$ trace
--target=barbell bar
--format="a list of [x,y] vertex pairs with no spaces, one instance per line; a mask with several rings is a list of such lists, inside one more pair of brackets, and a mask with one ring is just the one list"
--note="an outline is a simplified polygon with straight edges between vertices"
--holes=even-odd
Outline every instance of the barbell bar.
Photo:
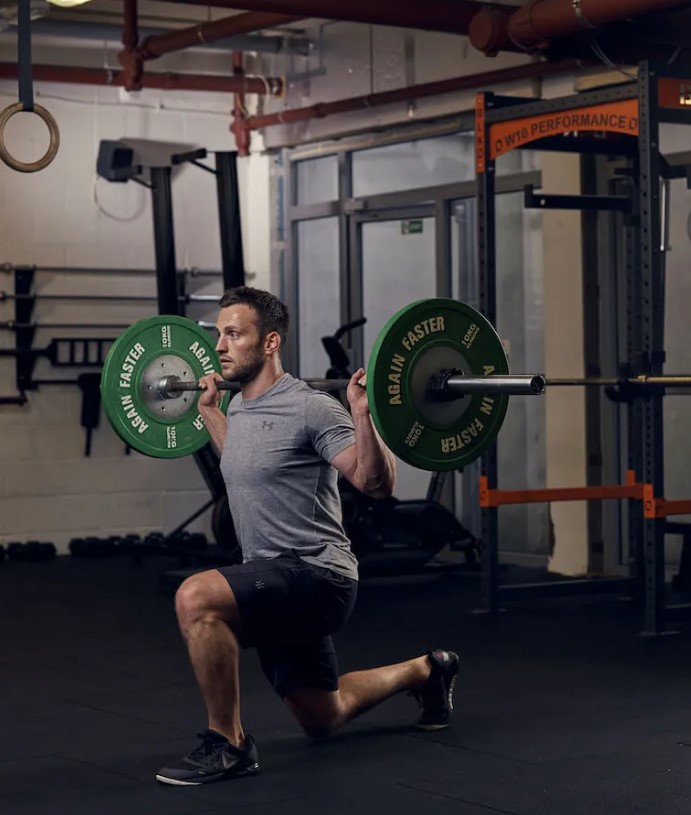
[[[468,377],[456,372],[451,375],[443,371],[430,377],[427,387],[427,394],[430,399],[439,401],[459,399],[472,394],[502,393],[508,395],[541,395],[545,388],[545,378],[541,375],[531,375]],[[172,376],[163,378],[155,385],[160,398],[174,398],[181,392],[200,391],[204,389],[194,382],[182,381]],[[316,390],[333,391],[347,390],[350,379],[306,379],[306,383]],[[217,390],[235,392],[241,390],[238,383],[225,380],[217,383]]]
[[[366,387],[372,420],[386,445],[402,460],[425,471],[462,469],[480,456],[494,442],[503,424],[510,395],[538,395],[550,387],[573,386],[691,386],[691,376],[642,376],[625,379],[546,379],[540,375],[512,376],[500,337],[485,317],[467,304],[441,297],[414,302],[391,317],[376,339],[367,367]],[[197,405],[198,381],[206,374],[222,372],[211,334],[192,320],[168,314],[144,319],[127,329],[113,344],[104,363],[101,384],[102,402],[111,425],[129,447],[152,457],[175,458],[194,453],[210,441]],[[313,379],[307,384],[322,391],[345,390],[348,379]],[[232,390],[240,390],[236,383],[222,382],[221,410],[226,410]]]
[[643,374],[633,377],[607,378],[582,378],[560,379],[546,379],[547,388],[560,387],[624,387],[628,386],[651,387],[691,387],[691,375],[651,375]]

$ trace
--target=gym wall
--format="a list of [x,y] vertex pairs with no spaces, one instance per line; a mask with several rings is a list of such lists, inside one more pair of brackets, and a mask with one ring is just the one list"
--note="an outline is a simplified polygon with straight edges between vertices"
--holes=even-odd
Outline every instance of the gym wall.
[[[532,60],[523,54],[503,53],[491,59],[473,48],[466,38],[443,33],[330,21],[310,30],[310,36],[321,46],[308,58],[294,58],[288,76],[285,99],[266,100],[266,113],[278,111],[284,106],[293,108],[391,90],[398,88],[528,64]],[[336,115],[290,125],[279,125],[265,130],[266,147],[273,147],[340,136],[346,133],[371,131],[406,122],[410,123],[474,108],[475,90],[449,94]],[[532,95],[535,84],[530,81],[508,83],[500,88],[502,93]],[[264,56],[260,61],[261,69],[270,76],[276,69],[276,59]]]
[[[112,184],[95,176],[99,140],[128,137],[225,150],[234,149],[234,139],[228,131],[228,101],[215,94],[142,92],[127,100],[117,89],[37,83],[38,99],[56,116],[63,140],[57,157],[49,167],[34,175],[20,174],[0,164],[0,262],[57,267],[151,268],[151,276],[36,274],[36,292],[156,295],[153,229],[149,191],[134,183]],[[80,427],[81,391],[75,386],[45,386],[31,393],[25,406],[0,405],[0,541],[51,540],[64,553],[71,537],[171,530],[208,499],[208,491],[192,458],[164,462],[126,452],[102,413],[100,427],[94,431],[91,458],[84,457],[85,431]],[[219,230],[214,177],[188,164],[174,173],[173,196],[178,268],[220,269]],[[269,286],[269,158],[258,154],[239,161],[245,264],[252,284]],[[106,323],[129,324],[157,312],[157,304],[44,301],[38,299],[34,313],[37,322]],[[20,159],[40,155],[45,135],[37,116],[16,116],[7,127],[7,143]],[[45,347],[54,336],[116,336],[117,330],[85,331],[37,330],[33,347]],[[0,395],[16,394],[14,360],[0,358]],[[221,277],[189,281],[195,294],[221,294]],[[46,359],[37,361],[36,377],[76,376],[77,371],[52,369]],[[214,305],[192,304],[188,315],[196,319],[214,319]],[[16,83],[3,82],[0,86],[3,107],[16,97]],[[0,303],[0,321],[14,319],[14,303]],[[0,290],[11,290],[14,276],[0,271]],[[1,331],[0,348],[14,347],[13,332]],[[210,532],[206,515],[190,528]]]
[[[53,112],[62,130],[62,146],[56,161],[41,173],[27,177],[0,166],[0,262],[36,264],[46,266],[153,267],[153,234],[148,191],[134,184],[119,185],[96,179],[94,169],[99,140],[125,137],[166,141],[212,149],[232,149],[235,141],[228,131],[230,100],[223,95],[143,92],[129,96],[118,89],[36,83],[36,98]],[[3,442],[0,488],[0,541],[36,539],[51,540],[64,552],[72,536],[171,529],[204,501],[208,494],[193,460],[161,462],[125,452],[104,418],[94,434],[91,458],[84,458],[84,431],[79,425],[81,394],[76,387],[46,387],[30,394],[29,405],[0,407],[0,432]],[[490,61],[453,36],[327,22],[315,35],[328,59],[322,72],[314,59],[265,57],[253,68],[258,72],[287,75],[287,95],[273,107],[385,89],[526,62],[525,57],[507,54]],[[269,230],[273,206],[268,166],[278,159],[262,155],[261,135],[253,132],[252,155],[240,161],[240,186],[246,267],[252,283],[280,290],[280,239],[272,242]],[[220,268],[214,178],[187,165],[176,172],[173,185],[178,267]],[[155,304],[39,304],[35,311],[36,321],[113,322],[131,323],[155,311]],[[147,294],[155,291],[153,278],[38,276],[38,291]],[[472,103],[471,93],[421,101],[412,107],[347,117],[348,125],[364,128],[452,111]],[[220,71],[229,54],[195,51],[158,59],[152,70]],[[33,117],[15,117],[6,130],[8,145],[26,144],[26,155],[39,155],[45,143],[42,125]],[[117,65],[118,43],[75,42],[67,62],[94,66]],[[344,116],[322,121],[321,128],[295,126],[289,135],[298,141],[344,130]],[[34,59],[43,64],[59,64],[67,59],[63,44],[35,40]],[[0,359],[4,394],[14,393],[14,362]],[[41,347],[61,331],[37,331],[34,346]],[[0,53],[12,60],[13,39],[0,37]],[[8,81],[0,86],[8,103],[16,95],[16,84]],[[270,146],[286,132],[283,127],[265,131]],[[3,303],[0,320],[13,318],[12,303]],[[48,363],[38,362],[36,376],[52,374]],[[6,347],[14,342],[12,333],[2,332],[0,342]],[[530,82],[510,90],[531,93]],[[194,288],[198,294],[213,290],[210,284]],[[198,305],[190,316],[206,318]],[[192,526],[207,529],[206,518]]]

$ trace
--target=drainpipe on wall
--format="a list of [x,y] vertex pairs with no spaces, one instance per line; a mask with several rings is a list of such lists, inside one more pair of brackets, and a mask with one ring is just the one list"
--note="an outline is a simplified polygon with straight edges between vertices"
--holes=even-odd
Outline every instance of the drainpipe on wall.
[[498,84],[567,73],[587,66],[581,60],[566,60],[557,63],[536,62],[524,65],[428,83],[410,86],[373,94],[348,98],[332,102],[320,103],[307,107],[291,109],[269,114],[248,117],[246,123],[250,130],[256,130],[266,127],[303,121],[385,105],[466,90],[481,90]]
[[123,66],[124,86],[127,91],[138,91],[142,89],[143,61],[137,50],[139,37],[138,28],[138,0],[125,0],[122,39],[124,48],[118,55],[118,62]]
[[[300,19],[294,16],[258,13],[241,13],[228,18],[158,35],[148,36],[140,45],[138,30],[138,17],[137,0],[125,0],[123,34],[122,38],[124,49],[118,54],[118,60],[123,67],[125,79],[125,88],[129,91],[140,91],[143,86],[143,61],[152,60],[164,55],[202,44],[210,43],[230,37],[280,25]],[[271,94],[281,94],[283,89],[283,80],[276,78],[271,78],[263,81],[264,92]]]
[[[234,96],[234,101],[232,114],[233,118],[231,125],[229,127],[230,132],[234,135],[239,156],[245,156],[249,155],[251,142],[251,130],[248,124],[248,119],[245,104],[245,95],[243,91],[237,91]],[[243,54],[240,52],[234,52],[232,56],[233,70],[233,76],[240,79],[244,79],[244,65]]]

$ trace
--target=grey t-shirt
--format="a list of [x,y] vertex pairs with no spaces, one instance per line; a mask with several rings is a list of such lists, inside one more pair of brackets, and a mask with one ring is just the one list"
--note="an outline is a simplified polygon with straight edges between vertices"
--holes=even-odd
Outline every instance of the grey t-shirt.
[[342,509],[337,485],[338,473],[329,463],[336,455],[355,443],[355,434],[351,417],[342,405],[330,395],[315,390],[302,381],[286,373],[268,390],[255,399],[244,401],[240,393],[231,400],[227,413],[227,433],[220,465],[228,492],[230,508],[245,561],[275,557],[292,549],[304,560],[333,570],[353,579],[358,579],[357,562],[342,524]]

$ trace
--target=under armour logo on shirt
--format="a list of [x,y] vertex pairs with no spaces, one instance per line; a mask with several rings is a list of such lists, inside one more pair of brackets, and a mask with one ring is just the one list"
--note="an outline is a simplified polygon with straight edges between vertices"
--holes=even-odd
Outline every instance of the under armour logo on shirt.
[[263,421],[262,424],[262,430],[272,430],[274,425],[274,421],[268,422],[270,421]]
[[255,587],[257,590],[261,590],[267,587],[263,579],[259,579],[255,581]]

